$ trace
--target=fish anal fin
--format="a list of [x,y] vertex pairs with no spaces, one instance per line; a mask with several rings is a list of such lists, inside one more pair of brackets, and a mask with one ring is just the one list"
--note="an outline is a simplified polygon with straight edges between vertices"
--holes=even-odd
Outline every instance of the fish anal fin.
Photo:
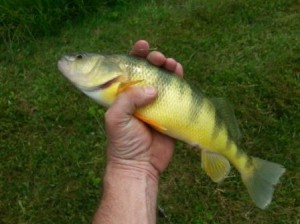
[[206,150],[202,150],[202,156],[201,154],[202,160],[202,167],[210,178],[215,182],[218,183],[224,180],[225,176],[226,178],[230,171],[230,164],[228,160],[223,156],[220,154],[212,152]]
[[168,130],[164,127],[160,125],[156,122],[150,119],[145,117],[139,113],[135,112],[134,115],[136,117],[142,121],[148,124],[155,129],[160,132],[164,132]]
[[143,81],[144,80],[133,80],[135,81],[131,80],[127,80],[129,81],[121,82],[121,83],[118,90],[118,93],[124,92],[125,91],[132,86]]
[[230,136],[237,142],[239,141],[241,137],[241,133],[239,127],[238,128],[238,123],[236,119],[232,105],[224,98],[210,98],[211,102],[212,102],[216,109],[217,114],[222,120],[225,124],[228,129]]

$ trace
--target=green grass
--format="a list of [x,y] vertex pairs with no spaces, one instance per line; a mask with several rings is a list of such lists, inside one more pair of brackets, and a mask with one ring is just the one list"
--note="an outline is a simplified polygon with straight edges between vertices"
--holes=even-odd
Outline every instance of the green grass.
[[[252,1],[240,0],[191,0],[185,1],[175,0],[153,1],[126,4],[122,1],[111,1],[116,5],[107,7],[103,10],[85,14],[78,23],[70,21],[56,33],[35,35],[42,28],[24,18],[32,35],[25,38],[15,30],[10,30],[14,37],[1,42],[0,71],[0,223],[86,223],[90,221],[102,191],[102,177],[105,165],[106,138],[103,125],[104,110],[78,91],[57,71],[56,62],[63,53],[73,51],[92,51],[118,53],[127,53],[137,39],[147,39],[151,46],[180,61],[184,66],[187,79],[209,96],[224,96],[233,103],[243,133],[242,148],[252,155],[283,164],[288,169],[276,189],[272,205],[262,212],[253,205],[236,171],[220,185],[213,184],[201,169],[199,151],[179,142],[174,157],[168,169],[161,178],[158,202],[173,223],[300,223],[300,141],[300,2],[295,0]],[[166,218],[159,218],[158,223],[171,223]],[[11,23],[1,23],[2,30]],[[52,17],[43,11],[42,15]]]

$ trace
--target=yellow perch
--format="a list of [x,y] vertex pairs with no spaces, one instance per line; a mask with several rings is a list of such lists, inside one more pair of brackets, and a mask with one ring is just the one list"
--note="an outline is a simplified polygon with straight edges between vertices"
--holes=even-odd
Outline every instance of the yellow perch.
[[259,208],[264,209],[270,204],[275,186],[286,169],[279,164],[248,156],[245,152],[241,151],[237,145],[239,132],[233,112],[222,99],[210,99],[194,89],[184,80],[164,70],[149,64],[146,60],[126,55],[106,55],[86,53],[64,55],[58,63],[59,70],[80,90],[103,106],[110,106],[120,92],[124,91],[131,86],[154,86],[158,92],[156,100],[151,104],[136,111],[134,115],[157,130],[165,134],[188,143],[201,149],[202,167],[210,178],[215,182],[221,182],[228,174],[230,170],[230,162],[240,173],[243,181],[253,201]]

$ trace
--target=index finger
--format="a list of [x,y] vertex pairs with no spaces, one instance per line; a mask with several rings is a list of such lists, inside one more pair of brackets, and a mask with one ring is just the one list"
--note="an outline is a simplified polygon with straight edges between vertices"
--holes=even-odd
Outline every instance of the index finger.
[[144,58],[148,55],[149,51],[149,43],[146,41],[144,40],[140,40],[136,42],[133,47],[131,51],[130,50],[130,55],[138,56],[140,57],[144,57]]

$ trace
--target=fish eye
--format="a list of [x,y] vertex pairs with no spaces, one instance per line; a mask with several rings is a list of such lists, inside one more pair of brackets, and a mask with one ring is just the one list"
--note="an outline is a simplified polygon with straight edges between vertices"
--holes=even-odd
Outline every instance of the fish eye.
[[83,54],[78,54],[77,56],[76,54],[76,59],[82,59],[83,58]]

